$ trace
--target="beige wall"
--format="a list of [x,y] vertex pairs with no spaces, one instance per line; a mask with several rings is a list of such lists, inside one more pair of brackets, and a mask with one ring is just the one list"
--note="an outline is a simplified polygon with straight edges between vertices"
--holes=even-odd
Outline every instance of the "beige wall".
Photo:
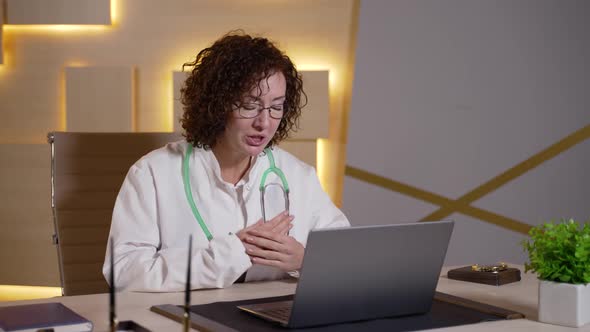
[[[47,131],[66,130],[66,67],[101,67],[134,68],[133,125],[136,131],[173,131],[173,72],[178,71],[183,63],[191,60],[198,51],[229,30],[240,28],[251,34],[261,34],[274,40],[290,55],[300,70],[330,70],[330,137],[318,143],[318,168],[323,185],[335,201],[340,201],[339,183],[343,173],[343,146],[343,126],[350,79],[356,9],[355,0],[256,1],[222,0],[199,1],[189,0],[111,0],[112,26],[63,26],[6,25],[2,26],[3,62],[0,66],[0,135],[2,175],[0,179],[0,227],[2,234],[0,253],[26,252],[23,260],[8,254],[1,255],[0,284],[59,285],[55,251],[50,241],[52,222],[48,196],[49,190],[48,149],[45,144]],[[121,91],[112,90],[115,96]],[[104,89],[114,88],[106,84]]]

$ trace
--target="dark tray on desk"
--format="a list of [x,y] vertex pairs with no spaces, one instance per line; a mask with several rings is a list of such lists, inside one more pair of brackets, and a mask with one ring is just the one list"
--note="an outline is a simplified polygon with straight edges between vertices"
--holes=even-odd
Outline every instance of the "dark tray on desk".
[[497,272],[490,272],[472,271],[471,266],[449,270],[447,274],[447,278],[457,280],[499,286],[505,284],[515,282],[521,280],[521,274],[519,269],[513,268],[507,268],[506,270]]
[[[220,302],[191,306],[191,326],[201,331],[243,331],[256,332],[279,331],[334,332],[361,331],[412,331],[471,324],[487,321],[524,318],[520,313],[446,294],[436,292],[431,310],[425,314],[347,323],[301,329],[288,329],[268,322],[243,312],[236,307],[240,305],[252,304],[276,301],[292,300],[293,296],[287,296],[227,302]],[[167,305],[152,306],[151,310],[177,321],[181,321],[183,311],[181,306]]]

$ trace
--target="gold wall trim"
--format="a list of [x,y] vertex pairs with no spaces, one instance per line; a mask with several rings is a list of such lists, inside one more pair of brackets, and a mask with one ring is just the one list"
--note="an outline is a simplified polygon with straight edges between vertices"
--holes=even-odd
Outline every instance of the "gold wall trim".
[[532,226],[523,222],[500,215],[486,210],[469,205],[484,196],[496,190],[505,184],[535,168],[544,162],[551,159],[578,144],[590,138],[590,123],[545,149],[505,171],[455,200],[393,180],[347,165],[345,169],[345,174],[359,180],[433,204],[438,205],[439,209],[425,217],[420,221],[441,220],[456,212],[464,214],[495,225],[520,233],[527,234]]
[[453,204],[443,206],[438,210],[427,216],[423,219],[441,219],[465,207],[484,196],[496,190],[507,183],[529,171],[535,168],[544,162],[553,158],[561,153],[582,142],[590,137],[590,124],[585,126],[520,163],[516,165],[481,185],[457,199]]
[[443,196],[406,184],[377,175],[358,168],[347,165],[345,169],[345,174],[362,181],[393,191],[398,192],[417,199],[439,206],[445,206],[453,203],[454,201]]
[[[383,188],[409,196],[413,198],[427,202],[444,208],[448,206],[456,206],[457,210],[452,212],[458,212],[481,220],[520,233],[527,234],[531,226],[525,223],[485,210],[467,205],[457,205],[455,200],[406,184],[393,180],[350,166],[346,166],[345,174],[357,179]],[[444,219],[447,215],[440,218],[424,218],[419,221],[431,221]]]

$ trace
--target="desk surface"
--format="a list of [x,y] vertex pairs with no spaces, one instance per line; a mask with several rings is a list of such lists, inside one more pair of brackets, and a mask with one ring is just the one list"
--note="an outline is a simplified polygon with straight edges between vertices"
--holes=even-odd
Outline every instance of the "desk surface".
[[[490,322],[435,330],[437,331],[585,331],[590,332],[590,323],[578,329],[551,325],[537,322],[538,281],[534,275],[522,273],[522,281],[504,285],[499,287],[451,280],[446,277],[446,271],[450,268],[444,268],[437,287],[438,291],[517,311],[526,315],[527,319]],[[180,331],[182,325],[148,310],[150,306],[160,304],[183,304],[184,293],[140,293],[124,292],[117,295],[117,316],[119,320],[132,320],[154,331]],[[238,284],[226,289],[192,291],[192,304],[201,304],[222,301],[232,301],[246,299],[285,295],[294,293],[296,284],[294,280]],[[39,300],[8,302],[0,303],[1,306],[48,302],[61,302],[75,311],[93,322],[97,332],[108,331],[108,294],[61,297]]]

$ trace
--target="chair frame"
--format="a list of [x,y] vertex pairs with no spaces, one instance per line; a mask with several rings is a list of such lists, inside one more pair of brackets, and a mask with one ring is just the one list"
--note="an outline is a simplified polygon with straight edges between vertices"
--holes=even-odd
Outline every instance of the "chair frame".
[[59,271],[60,277],[60,281],[62,296],[64,296],[65,285],[64,282],[64,274],[62,258],[61,249],[59,245],[58,226],[58,221],[57,210],[55,200],[55,148],[54,144],[55,140],[55,136],[54,132],[50,132],[47,136],[48,143],[50,144],[51,168],[51,173],[50,177],[51,185],[51,205],[53,221],[54,230],[54,234],[52,236],[52,244],[56,246],[57,251]]

